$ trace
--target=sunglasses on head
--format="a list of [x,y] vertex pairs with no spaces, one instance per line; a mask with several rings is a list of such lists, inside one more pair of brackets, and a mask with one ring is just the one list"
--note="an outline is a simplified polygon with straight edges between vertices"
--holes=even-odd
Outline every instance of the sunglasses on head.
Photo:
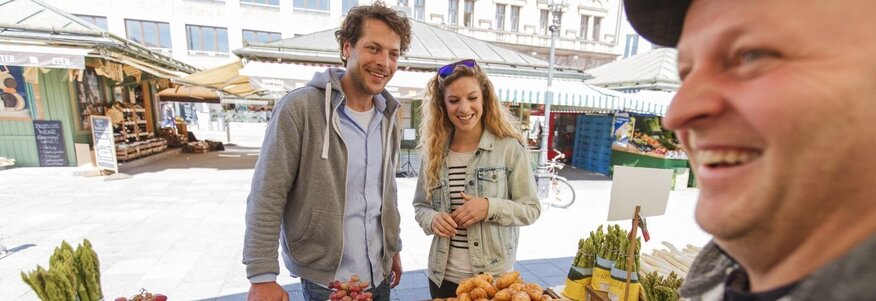
[[460,65],[470,68],[474,68],[477,64],[475,60],[471,59],[464,60],[449,64],[443,66],[438,69],[438,74],[441,79],[443,79],[452,74],[456,67]]

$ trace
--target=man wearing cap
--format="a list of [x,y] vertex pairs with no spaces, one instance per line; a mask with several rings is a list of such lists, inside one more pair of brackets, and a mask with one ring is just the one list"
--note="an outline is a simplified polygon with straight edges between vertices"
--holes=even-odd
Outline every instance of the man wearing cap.
[[630,22],[642,36],[661,46],[678,47],[681,86],[664,119],[665,127],[675,130],[688,153],[701,188],[695,214],[698,224],[714,237],[694,262],[680,294],[695,300],[876,300],[876,146],[876,126],[872,126],[876,110],[876,1],[868,0],[823,1],[801,0],[624,0]]

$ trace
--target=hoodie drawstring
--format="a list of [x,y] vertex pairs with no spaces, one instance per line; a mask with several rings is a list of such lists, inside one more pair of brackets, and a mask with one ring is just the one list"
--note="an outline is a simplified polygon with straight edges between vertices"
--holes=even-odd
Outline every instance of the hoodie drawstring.
[[331,107],[331,102],[332,86],[331,82],[326,83],[325,102],[325,115],[326,125],[324,133],[322,153],[322,159],[328,159],[329,132],[329,128],[331,127],[330,113]]

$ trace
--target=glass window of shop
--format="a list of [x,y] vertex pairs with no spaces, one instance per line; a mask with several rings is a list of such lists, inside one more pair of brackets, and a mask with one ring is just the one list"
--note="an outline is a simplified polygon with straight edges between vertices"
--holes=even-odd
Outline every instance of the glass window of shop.
[[240,0],[241,3],[253,3],[267,5],[275,6],[279,6],[279,0]]
[[589,27],[589,22],[590,16],[586,15],[581,15],[580,26],[579,37],[582,39],[586,40]]
[[214,113],[213,118],[221,118],[226,122],[262,123],[269,121],[272,113],[272,107],[269,103],[263,104],[248,104],[226,103],[222,103],[222,111]]
[[226,28],[192,25],[186,25],[188,44],[188,49],[196,51],[208,51],[213,52],[228,53],[228,36]]
[[[79,122],[79,129],[84,130],[90,130],[89,116],[94,115],[104,115],[105,109],[105,105],[107,104],[103,78],[98,75],[93,68],[89,67],[83,70],[73,70],[77,75],[71,78],[82,78],[73,82],[73,86],[75,92]],[[81,76],[77,73],[83,72]]]
[[543,35],[547,35],[548,33],[548,26],[550,15],[549,11],[544,9],[543,8],[540,12],[539,30],[542,34]]
[[506,9],[506,5],[504,4],[496,4],[496,30],[504,30],[505,20]]
[[342,0],[342,12],[343,14],[347,14],[349,11],[351,9],[359,4],[359,1],[357,0]]
[[518,31],[519,27],[520,10],[520,6],[511,6],[510,19],[510,24],[509,31],[516,32]]
[[329,0],[293,0],[293,7],[296,9],[312,10],[323,11],[329,11],[330,7]]
[[423,21],[425,17],[425,0],[414,0],[414,8],[413,12],[414,16],[414,19],[421,21]]
[[127,38],[148,47],[159,48],[164,48],[168,49],[172,48],[170,35],[169,24],[164,22],[158,22],[141,20],[125,19]]
[[452,25],[457,25],[458,23],[459,0],[448,0],[448,23]]
[[474,13],[474,0],[465,0],[464,5],[464,26],[469,27],[473,27],[475,26]]
[[105,30],[108,30],[107,19],[106,17],[98,16],[84,15],[80,15],[76,14],[78,15],[73,15]]
[[272,32],[249,30],[244,30],[242,31],[243,35],[243,40],[248,43],[266,43],[276,41],[281,39],[281,34],[277,32]]

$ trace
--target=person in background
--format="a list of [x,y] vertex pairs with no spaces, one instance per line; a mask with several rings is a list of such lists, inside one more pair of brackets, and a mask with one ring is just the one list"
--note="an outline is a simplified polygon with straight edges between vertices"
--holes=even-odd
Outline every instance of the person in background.
[[874,300],[876,293],[876,205],[876,155],[876,127],[872,126],[876,110],[876,29],[876,2],[868,0],[815,1],[807,0],[625,0],[625,7],[631,24],[644,37],[659,45],[678,48],[678,69],[682,83],[665,116],[664,127],[674,130],[688,155],[701,190],[695,212],[697,223],[714,238],[696,258],[680,293],[691,300]]
[[417,221],[427,235],[434,235],[429,256],[429,277],[430,293],[433,298],[454,297],[460,281],[484,273],[496,275],[512,271],[516,256],[519,227],[534,223],[540,215],[541,210],[523,136],[512,116],[497,98],[492,83],[474,60],[463,60],[440,68],[428,85],[429,95],[423,106],[423,119],[420,129],[421,141],[419,146],[424,158],[413,201]]
[[409,47],[411,40],[411,25],[405,16],[379,2],[369,5],[359,5],[350,10],[335,34],[341,49],[341,58],[346,68],[330,68],[314,77],[305,87],[292,91],[276,104],[276,114],[269,124],[255,170],[247,203],[243,259],[251,285],[248,300],[288,300],[288,295],[276,281],[279,271],[278,248],[282,248],[281,254],[286,267],[293,275],[301,278],[304,299],[327,301],[331,292],[327,285],[334,280],[350,280],[354,274],[370,284],[367,288],[375,300],[390,300],[390,289],[398,284],[402,276],[400,228],[395,175],[400,142],[400,128],[397,119],[400,103],[384,88],[397,71],[397,60]]

